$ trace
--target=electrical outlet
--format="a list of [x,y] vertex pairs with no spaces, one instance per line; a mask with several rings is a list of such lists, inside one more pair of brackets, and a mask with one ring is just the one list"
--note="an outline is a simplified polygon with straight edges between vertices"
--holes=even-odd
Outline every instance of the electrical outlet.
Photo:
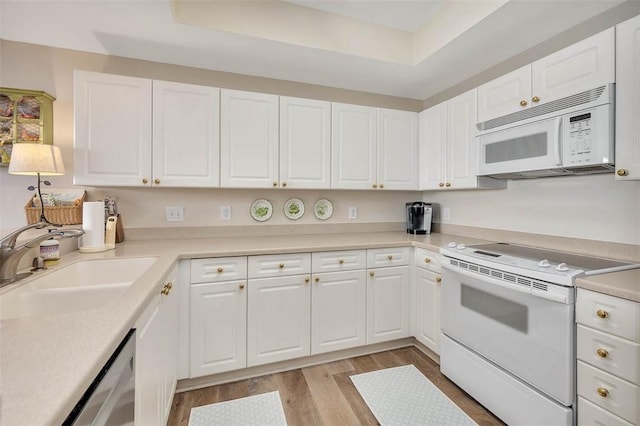
[[449,222],[450,220],[450,208],[446,207],[444,209],[443,207],[442,216],[443,222]]
[[221,220],[231,220],[231,206],[221,206],[220,215]]
[[166,221],[169,222],[180,222],[184,221],[184,210],[182,206],[176,206],[172,207],[166,207]]
[[358,215],[358,212],[357,207],[349,207],[348,212],[348,219],[357,219]]

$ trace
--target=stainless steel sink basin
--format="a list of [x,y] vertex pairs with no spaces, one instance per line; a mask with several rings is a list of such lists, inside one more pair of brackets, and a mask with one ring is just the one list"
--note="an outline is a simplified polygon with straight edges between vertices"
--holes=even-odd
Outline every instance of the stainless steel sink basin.
[[7,293],[0,295],[0,319],[4,319],[45,315],[95,309],[107,304],[126,291],[134,281],[150,268],[156,261],[157,257],[137,257],[135,258],[122,258],[102,259],[79,261],[44,274]]

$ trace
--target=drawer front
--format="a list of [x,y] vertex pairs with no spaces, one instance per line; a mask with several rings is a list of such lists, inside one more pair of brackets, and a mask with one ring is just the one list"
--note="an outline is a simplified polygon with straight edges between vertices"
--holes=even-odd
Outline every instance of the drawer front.
[[414,257],[415,265],[421,268],[429,270],[437,273],[441,273],[441,256],[439,253],[420,248],[414,248]]
[[352,251],[312,252],[312,266],[311,266],[313,273],[344,271],[360,269],[366,269],[366,250],[354,250]]
[[599,426],[603,425],[612,426],[633,426],[633,425],[581,397],[578,398],[577,424],[581,426]]
[[[578,395],[633,424],[637,424],[640,419],[640,404],[638,404],[640,396],[639,386],[630,383],[589,365],[581,361],[578,361],[577,376],[577,391]],[[602,396],[599,392],[603,392]]]
[[247,256],[240,256],[238,257],[227,257],[217,258],[195,259],[191,260],[191,283],[201,283],[227,281],[247,278]]
[[576,322],[596,329],[640,343],[640,303],[603,294],[579,288],[577,293],[576,310]]
[[608,334],[581,325],[577,325],[577,358],[591,365],[638,385],[640,384],[640,344]]
[[372,249],[367,250],[367,268],[373,268],[395,266],[402,266],[410,264],[411,256],[411,247],[402,247],[400,248],[394,248]]
[[311,253],[297,253],[293,254],[264,255],[256,256],[248,256],[248,278],[260,278],[284,276],[303,274],[309,274],[311,270]]

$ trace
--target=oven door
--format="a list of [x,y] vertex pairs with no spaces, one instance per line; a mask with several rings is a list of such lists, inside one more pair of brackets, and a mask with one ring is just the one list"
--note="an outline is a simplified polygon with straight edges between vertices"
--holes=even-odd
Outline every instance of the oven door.
[[462,270],[443,262],[442,272],[441,327],[443,333],[468,348],[566,406],[572,406],[575,398],[574,375],[574,306],[530,294],[528,289],[493,278],[466,270]]

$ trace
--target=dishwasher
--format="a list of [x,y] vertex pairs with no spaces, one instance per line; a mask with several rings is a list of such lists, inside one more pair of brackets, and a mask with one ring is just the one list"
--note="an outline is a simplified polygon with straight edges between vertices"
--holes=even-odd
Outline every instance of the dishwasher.
[[134,425],[135,381],[135,329],[131,329],[116,349],[62,425]]

